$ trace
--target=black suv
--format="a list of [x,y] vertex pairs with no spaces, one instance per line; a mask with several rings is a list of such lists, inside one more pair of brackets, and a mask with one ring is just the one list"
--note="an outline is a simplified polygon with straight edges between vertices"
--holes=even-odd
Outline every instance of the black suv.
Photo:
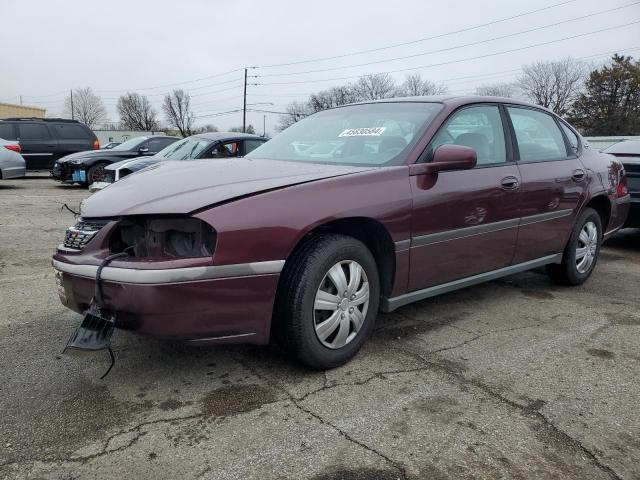
[[0,121],[0,139],[19,141],[23,157],[25,157],[27,169],[51,169],[57,159],[72,153],[100,148],[98,140],[94,133],[85,125],[75,120],[52,118],[43,119],[37,118],[11,118]]

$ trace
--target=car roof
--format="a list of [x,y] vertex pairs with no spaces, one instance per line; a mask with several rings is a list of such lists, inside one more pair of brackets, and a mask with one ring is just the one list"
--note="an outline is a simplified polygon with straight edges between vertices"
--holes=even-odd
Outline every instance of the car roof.
[[263,139],[265,138],[258,135],[239,132],[207,132],[193,135],[193,137],[203,138],[211,141],[215,141],[229,139]]
[[444,95],[435,95],[431,96],[419,96],[397,97],[353,103],[348,105],[355,105],[375,103],[409,103],[413,102],[436,103],[440,103],[455,107],[467,104],[480,103],[506,103],[533,107],[549,111],[547,108],[524,101],[512,98],[491,96],[478,96]]

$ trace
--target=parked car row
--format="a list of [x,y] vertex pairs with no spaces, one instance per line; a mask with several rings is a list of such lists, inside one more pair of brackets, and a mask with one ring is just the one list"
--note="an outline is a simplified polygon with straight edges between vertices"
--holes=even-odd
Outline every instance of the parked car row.
[[171,144],[153,156],[122,160],[105,167],[101,180],[91,185],[92,190],[98,190],[132,173],[164,161],[179,161],[199,159],[215,159],[237,157],[242,157],[264,143],[267,139],[256,135],[228,132],[217,132],[194,135]]
[[[578,286],[587,280],[596,266],[602,242],[623,226],[630,206],[625,169],[618,158],[591,149],[574,128],[548,110],[515,100],[486,97],[415,97],[347,105],[320,112],[303,119],[241,158],[225,158],[247,150],[248,139],[217,140],[212,136],[198,136],[176,142],[169,151],[197,157],[189,162],[163,161],[116,182],[82,202],[79,223],[69,228],[53,259],[62,304],[86,316],[67,347],[94,350],[108,347],[114,328],[199,344],[279,342],[306,366],[322,369],[335,367],[352,359],[372,332],[378,311],[390,312],[406,304],[532,268],[544,267],[555,282]],[[218,140],[226,151],[215,162],[186,152],[210,150]],[[121,174],[132,165],[117,166]]]

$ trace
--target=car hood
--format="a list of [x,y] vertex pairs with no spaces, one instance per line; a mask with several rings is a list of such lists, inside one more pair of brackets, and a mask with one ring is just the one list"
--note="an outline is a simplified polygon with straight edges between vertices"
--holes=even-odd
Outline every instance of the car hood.
[[57,160],[57,163],[62,163],[67,162],[71,160],[82,158],[88,158],[97,157],[106,158],[104,157],[118,156],[119,153],[127,153],[125,152],[112,152],[112,150],[89,150],[87,151],[83,151],[67,155]]
[[236,158],[216,160],[197,160],[186,162],[164,161],[112,184],[83,201],[81,207],[81,215],[85,217],[115,217],[123,215],[165,214],[186,214],[205,207],[237,198],[307,182],[369,170],[375,167],[362,167],[289,162],[283,161]]
[[136,171],[145,167],[139,167],[138,169],[138,164],[150,165],[155,163],[158,161],[152,156],[141,157],[143,156],[131,159],[127,159],[112,163],[104,168],[107,170],[112,170],[114,171],[118,169],[126,166],[131,168],[135,163],[136,169],[131,171]]

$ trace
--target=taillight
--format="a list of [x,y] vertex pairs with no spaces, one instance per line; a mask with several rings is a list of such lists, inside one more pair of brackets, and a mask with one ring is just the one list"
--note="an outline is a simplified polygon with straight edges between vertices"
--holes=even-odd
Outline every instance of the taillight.
[[93,149],[96,150],[100,149],[100,144],[98,140],[96,140],[98,139],[94,140],[93,145]]
[[617,197],[623,197],[627,195],[628,193],[627,177],[625,172],[623,169],[620,173],[620,175],[618,183],[616,187],[616,193]]
[[21,153],[21,148],[19,144],[7,144],[9,145],[4,145],[5,148],[9,150],[11,150],[18,153]]

